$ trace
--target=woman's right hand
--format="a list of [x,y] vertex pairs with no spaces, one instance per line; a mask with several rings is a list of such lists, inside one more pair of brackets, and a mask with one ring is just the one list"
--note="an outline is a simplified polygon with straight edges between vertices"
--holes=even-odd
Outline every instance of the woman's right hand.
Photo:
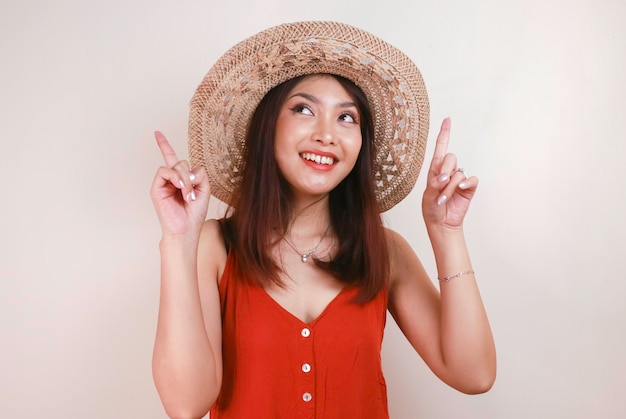
[[157,131],[155,135],[157,144],[163,156],[165,164],[157,170],[150,192],[151,198],[161,225],[163,236],[199,235],[202,225],[206,218],[210,193],[210,188],[207,175],[202,167],[191,169],[187,161],[178,159],[175,152],[164,135]]

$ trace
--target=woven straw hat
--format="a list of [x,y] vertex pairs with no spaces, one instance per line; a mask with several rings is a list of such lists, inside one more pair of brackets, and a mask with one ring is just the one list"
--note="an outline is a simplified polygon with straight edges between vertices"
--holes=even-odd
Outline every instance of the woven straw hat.
[[419,70],[407,56],[396,48],[369,33],[349,25],[333,22],[301,22],[281,25],[268,29],[241,42],[230,49],[215,63],[198,87],[190,103],[189,138],[189,152],[192,166],[205,166],[213,195],[227,204],[234,204],[233,194],[241,178],[245,133],[252,115],[264,95],[274,87],[292,78],[308,74],[327,73],[342,76],[354,82],[367,96],[374,120],[376,149],[375,166],[376,195],[381,211],[386,211],[398,203],[413,189],[422,165],[427,139],[429,119],[429,107],[427,93]]

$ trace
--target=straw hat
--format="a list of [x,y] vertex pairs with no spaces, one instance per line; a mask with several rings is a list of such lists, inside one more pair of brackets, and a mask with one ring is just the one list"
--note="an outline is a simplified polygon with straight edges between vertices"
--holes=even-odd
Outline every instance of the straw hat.
[[369,33],[349,25],[333,22],[301,22],[280,25],[261,32],[239,43],[226,52],[211,68],[198,87],[190,103],[189,138],[189,152],[192,166],[204,166],[208,175],[213,196],[232,205],[234,190],[241,179],[245,133],[252,115],[260,101],[269,90],[285,81],[298,76],[319,73],[340,75],[354,82],[367,96],[374,120],[376,149],[375,166],[376,195],[381,211],[386,211],[398,203],[412,190],[420,171],[426,146],[429,120],[429,107],[427,94],[421,74],[415,64],[401,51]]

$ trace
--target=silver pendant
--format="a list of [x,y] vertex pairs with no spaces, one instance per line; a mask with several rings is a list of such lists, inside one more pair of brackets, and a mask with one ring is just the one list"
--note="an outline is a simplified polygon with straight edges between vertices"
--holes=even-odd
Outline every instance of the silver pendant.
[[309,255],[305,254],[302,254],[301,257],[302,262],[305,263],[306,263]]

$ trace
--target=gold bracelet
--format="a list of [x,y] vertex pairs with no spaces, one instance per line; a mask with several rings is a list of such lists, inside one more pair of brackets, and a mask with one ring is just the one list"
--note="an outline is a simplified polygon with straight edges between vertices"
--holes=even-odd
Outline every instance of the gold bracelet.
[[474,271],[472,270],[468,271],[464,271],[451,276],[443,277],[438,277],[438,280],[442,282],[448,282],[453,279],[466,275],[474,274]]

